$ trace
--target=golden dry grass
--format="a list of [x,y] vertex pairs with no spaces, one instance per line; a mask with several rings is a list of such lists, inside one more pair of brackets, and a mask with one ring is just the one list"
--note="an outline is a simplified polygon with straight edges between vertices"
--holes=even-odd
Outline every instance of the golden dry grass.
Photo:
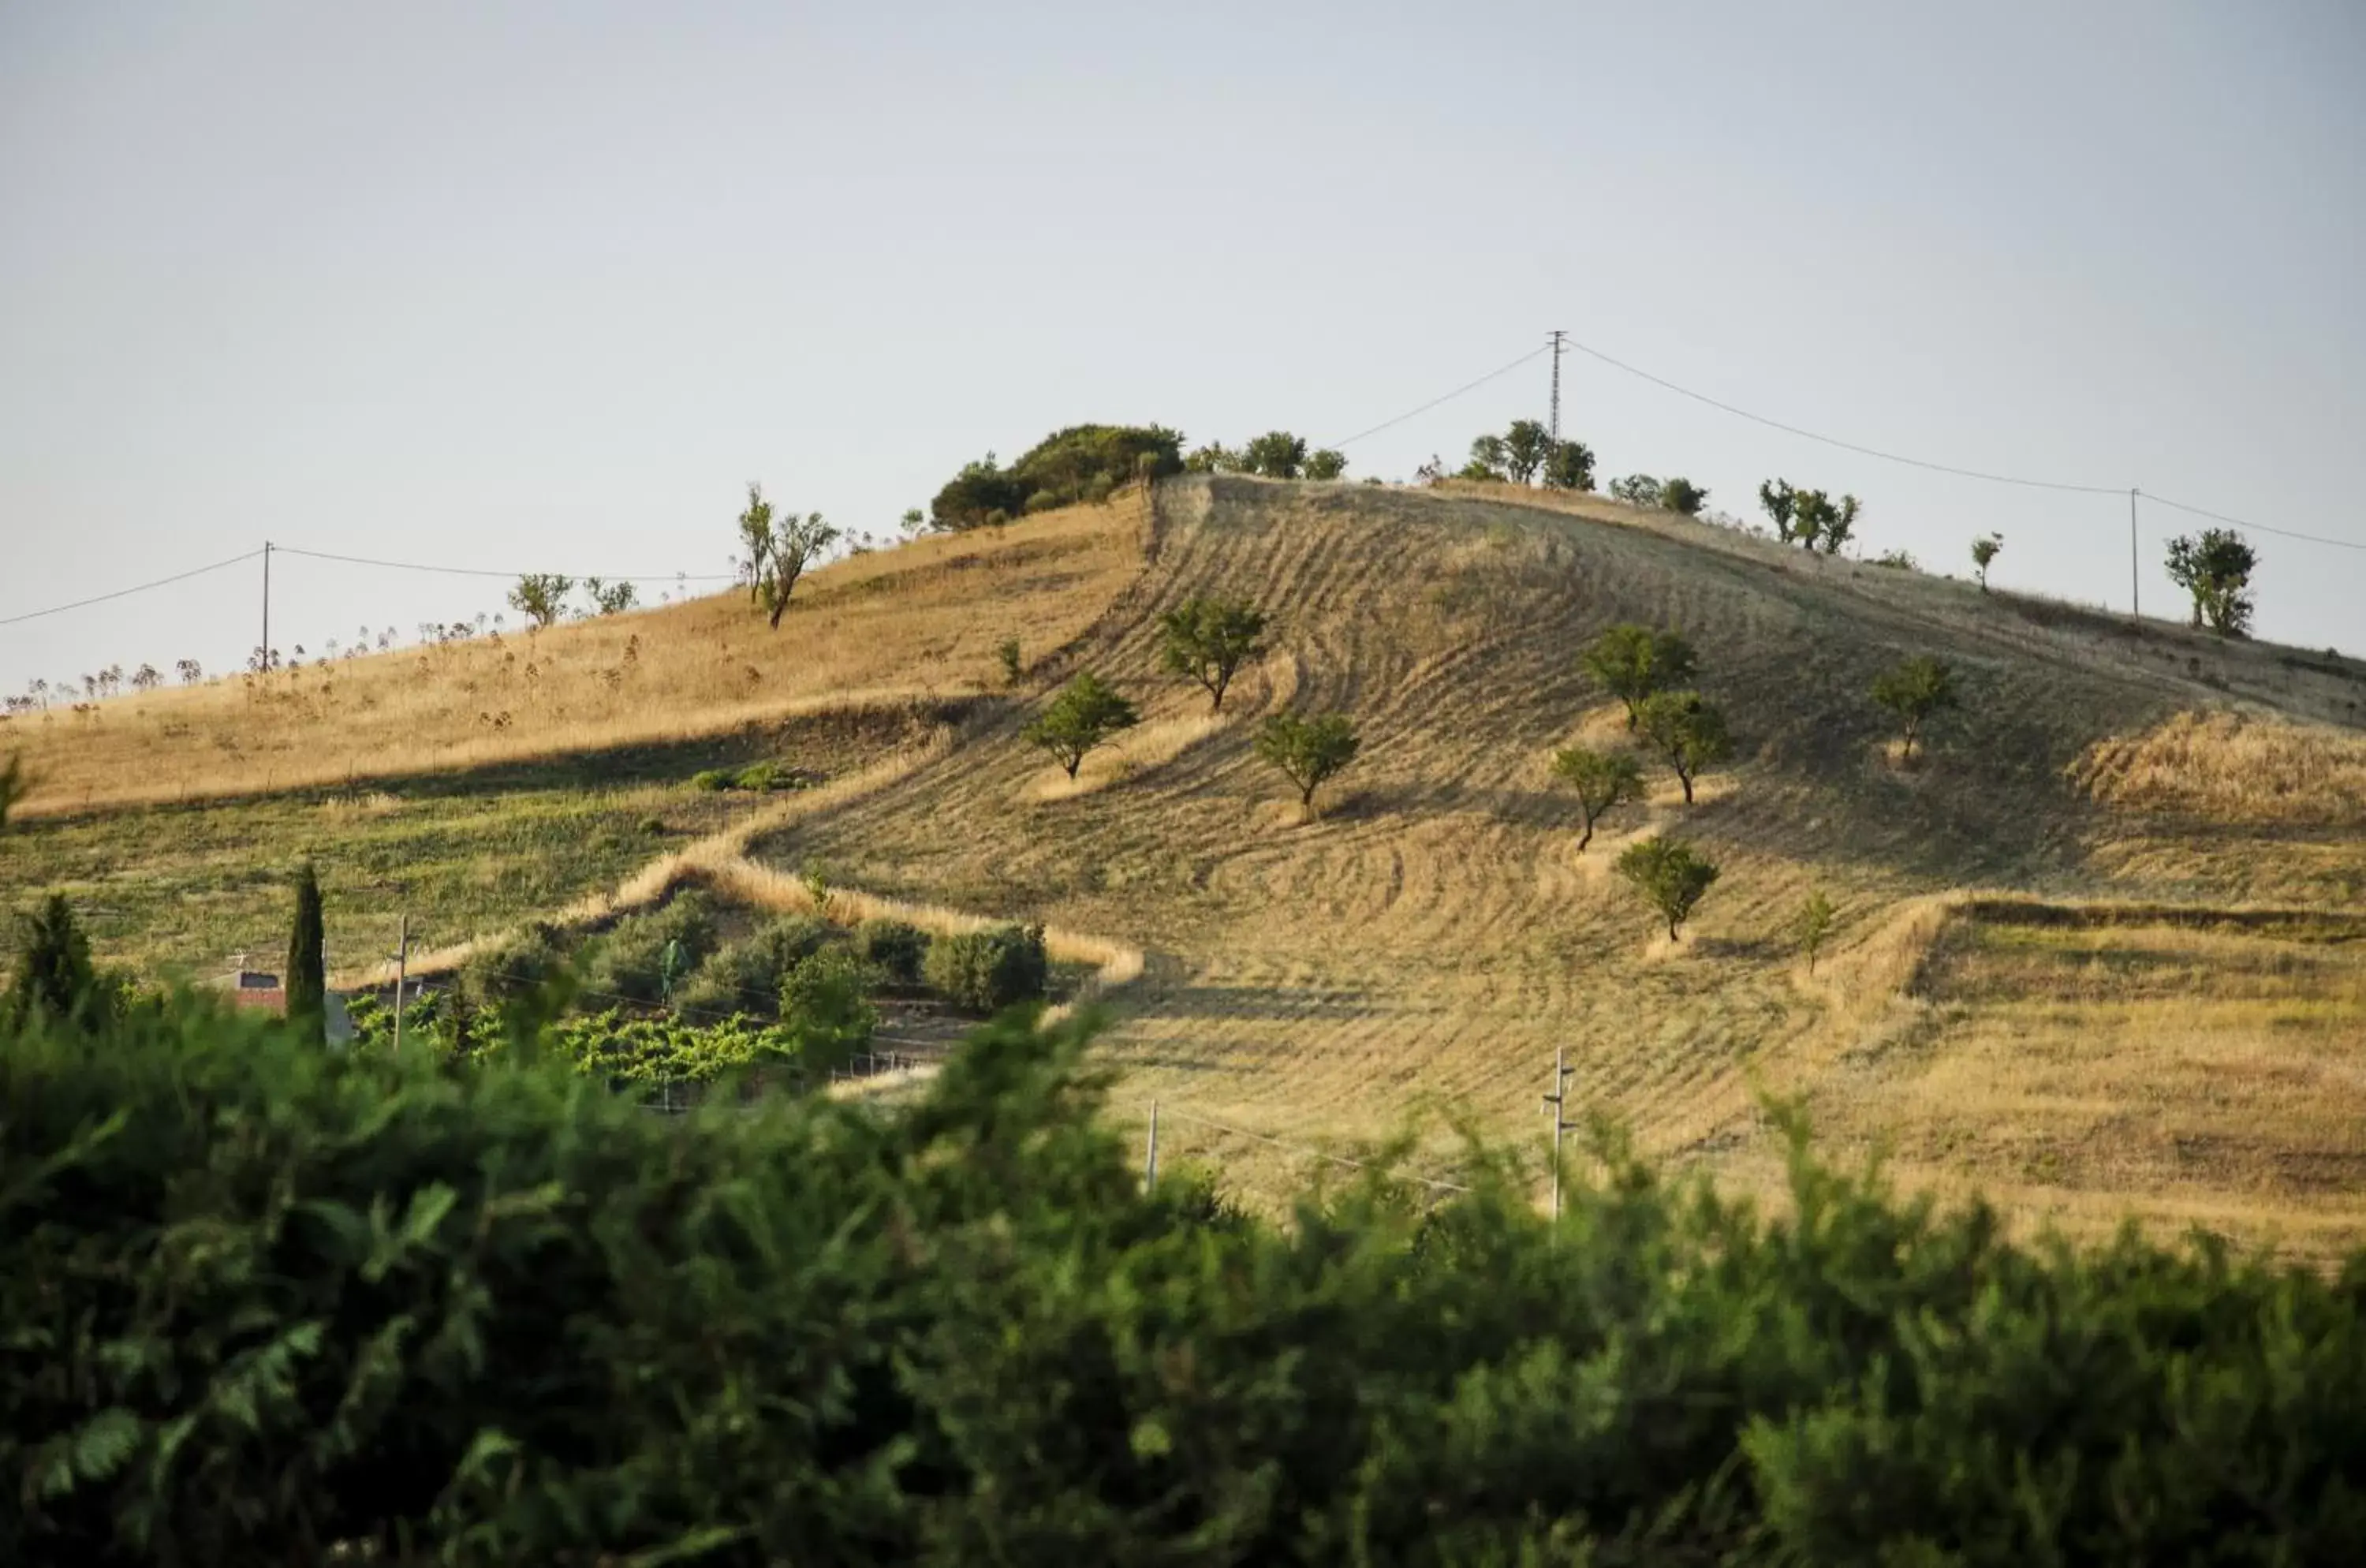
[[2080,758],[2073,775],[2104,804],[2131,809],[2180,813],[2234,822],[2323,825],[2366,829],[2366,734],[2323,725],[2298,725],[2275,717],[2221,711],[2180,713],[2137,736],[2101,740]]
[[[2237,697],[2300,721],[2338,716],[2366,688],[2347,667],[1923,578],[1827,559],[1593,499],[1215,480],[1163,486],[1150,548],[1124,510],[1014,525],[1008,537],[918,547],[862,563],[880,587],[815,599],[812,627],[843,615],[866,644],[795,699],[838,702],[946,664],[945,691],[986,684],[998,638],[1070,650],[1007,704],[659,862],[569,916],[593,919],[700,875],[755,902],[799,907],[802,864],[828,863],[849,911],[892,911],[938,930],[987,917],[1042,921],[1064,953],[1133,977],[1106,1056],[1121,1071],[1120,1114],[1163,1104],[1170,1158],[1208,1157],[1253,1195],[1297,1182],[1315,1145],[1350,1152],[1422,1116],[1421,1168],[1451,1171],[1456,1119],[1537,1146],[1549,1063],[1566,1050],[1575,1104],[1628,1121],[1645,1149],[1759,1188],[1776,1168],[1762,1094],[1800,1095],[1843,1148],[1902,1138],[1916,1184],[1994,1189],[2022,1215],[2101,1224],[2125,1209],[2316,1248],[2351,1225],[2349,1211],[2280,1175],[2345,1146],[2295,1093],[2338,1107],[2359,1062],[2356,942],[2254,961],[2291,933],[2214,931],[2159,908],[2267,899],[2328,903],[2366,882],[2366,833],[2278,818],[2236,834],[2101,804],[2073,776],[2109,738],[2170,733],[2176,716]],[[1703,654],[1702,689],[1731,716],[1739,750],[1687,806],[1661,768],[1649,801],[1614,812],[1579,856],[1576,809],[1548,773],[1556,746],[1632,743],[1573,660],[1585,637],[1618,619],[1684,627]],[[1202,593],[1251,597],[1273,614],[1272,655],[1237,683],[1219,724],[1156,661],[1156,615]],[[1057,677],[1089,667],[1142,705],[1147,721],[1069,791],[1018,733]],[[1350,714],[1366,750],[1310,819],[1250,746],[1258,718],[1283,708]],[[1620,844],[1655,831],[1691,837],[1725,872],[1679,943],[1669,944],[1609,866]],[[1865,694],[1875,672],[1919,650],[1954,662],[1966,706],[1934,728],[1911,771],[1885,761],[1891,732]],[[1960,945],[1963,931],[2018,929],[1991,907],[2018,888],[2049,909],[2132,905],[2155,911],[2084,948]],[[2133,1103],[2157,1139],[2218,1139],[2196,1162],[2032,1166],[2031,1150],[2125,1137]],[[1010,593],[1034,568],[906,566],[934,550],[1011,551],[1040,536],[1076,557],[1066,581]],[[1812,976],[1789,935],[1811,890],[1839,903],[1840,924]],[[1979,1090],[1995,1129],[1950,1142],[1940,1121]],[[2064,970],[2146,976],[2138,989],[2065,993]],[[2199,1088],[2248,1070],[2263,1084],[2219,1103]],[[2141,967],[2109,943],[2153,942]]]
[[56,713],[0,726],[0,749],[22,750],[36,785],[20,810],[26,818],[143,803],[190,801],[431,773],[711,736],[806,712],[896,705],[985,692],[1001,683],[996,647],[1014,636],[1030,662],[1045,660],[1085,633],[1142,569],[1144,547],[1138,501],[1044,514],[1001,529],[931,538],[833,564],[809,576],[776,633],[738,591],[659,609],[366,657],[111,700],[84,714]]

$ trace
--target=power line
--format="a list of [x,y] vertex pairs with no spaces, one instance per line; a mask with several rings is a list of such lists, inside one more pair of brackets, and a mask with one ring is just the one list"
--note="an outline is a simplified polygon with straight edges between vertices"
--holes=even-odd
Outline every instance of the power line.
[[[526,573],[498,570],[389,560],[312,550],[292,546],[274,545],[275,553],[300,556],[317,559],[377,568],[452,575],[495,578],[513,581]],[[580,581],[597,574],[603,581],[662,582],[683,581],[737,581],[737,574],[697,574],[681,573],[648,575],[573,573]]]
[[1548,353],[1552,352],[1552,344],[1549,343],[1522,355],[1518,358],[1468,383],[1407,412],[1346,438],[1327,443],[1329,449],[1339,449],[1403,423],[1492,381]]
[[1258,1141],[1280,1149],[1396,1179],[1417,1183],[1436,1190],[1469,1194],[1472,1190],[1460,1184],[1394,1170],[1307,1145],[1293,1144],[1272,1136],[1167,1107],[1163,1114],[1217,1131]]
[[2366,550],[2366,542],[2340,539],[2293,531],[2259,524],[2165,498],[2148,491],[2138,491],[2143,500],[2191,514],[2244,528],[2299,540],[2350,549]]
[[179,582],[253,559],[264,552],[259,548],[235,557],[164,578],[70,603],[0,619],[0,626],[11,626],[94,605]]
[[2034,479],[1961,468],[1900,455],[1836,438],[1764,416],[1690,389],[1628,364],[1570,337],[1563,340],[1567,346],[1617,369],[1689,399],[1762,425],[1848,451],[1937,472],[2011,485],[2078,493],[2119,495],[2125,493],[2126,486],[2099,486]]

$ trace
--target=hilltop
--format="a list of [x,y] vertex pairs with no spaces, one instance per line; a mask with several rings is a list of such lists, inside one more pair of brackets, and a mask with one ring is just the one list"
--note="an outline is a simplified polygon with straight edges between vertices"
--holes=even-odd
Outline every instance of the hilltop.
[[[1483,486],[1417,490],[1208,477],[868,556],[816,573],[774,638],[736,596],[275,678],[106,705],[96,718],[31,726],[29,758],[47,781],[12,848],[14,887],[62,885],[92,903],[103,949],[194,970],[237,931],[268,942],[277,872],[298,852],[321,858],[341,963],[374,963],[399,907],[447,943],[621,885],[659,861],[787,872],[815,865],[869,895],[1040,920],[1143,957],[1104,1048],[1126,1107],[1159,1100],[1168,1157],[1205,1156],[1252,1191],[1301,1162],[1287,1146],[1384,1136],[1425,1105],[1528,1140],[1555,1050],[1568,1052],[1572,1103],[1626,1120],[1646,1146],[1765,1186],[1778,1153],[1760,1097],[1793,1097],[1836,1147],[1886,1150],[1900,1176],[2088,1230],[2128,1210],[2319,1252],[2366,1235],[2366,668],[2326,655],[2237,642],[1784,547],[1598,499]],[[1578,672],[1578,645],[1618,620],[1681,628],[1702,653],[1701,689],[1731,716],[1738,752],[1685,807],[1667,774],[1576,855],[1573,804],[1549,776],[1557,746],[1625,743],[1621,712]],[[1203,694],[1157,670],[1155,616],[1204,594],[1252,598],[1272,615],[1271,649],[1211,720]],[[1146,720],[1068,784],[1019,731],[1059,681],[1089,668],[1141,702]],[[1256,720],[1284,707],[1351,713],[1366,750],[1311,821],[1250,748]],[[1670,945],[1607,868],[1623,841],[1673,829],[1724,867],[1684,942]],[[1917,770],[1898,769],[1866,690],[1877,671],[1914,652],[1947,659],[1966,694]],[[694,772],[761,757],[792,762],[814,788],[774,799],[693,789]],[[1810,977],[1786,933],[1811,889],[1840,906],[1835,940]],[[1415,1164],[1443,1169],[1454,1143],[1436,1134]],[[1021,673],[1007,683],[997,646],[1016,637]]]

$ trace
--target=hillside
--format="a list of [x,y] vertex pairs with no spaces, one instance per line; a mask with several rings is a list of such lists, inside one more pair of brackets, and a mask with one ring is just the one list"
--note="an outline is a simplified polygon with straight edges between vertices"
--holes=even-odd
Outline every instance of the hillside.
[[[2089,1230],[2128,1211],[2317,1251],[2366,1235],[2366,756],[2360,665],[1821,557],[1589,498],[1194,479],[1162,485],[1152,521],[1132,499],[861,558],[816,576],[775,640],[732,597],[541,634],[571,696],[477,722],[520,639],[358,660],[279,701],[305,725],[258,746],[254,696],[234,687],[155,696],[33,730],[31,760],[51,780],[9,850],[12,891],[62,884],[94,903],[107,952],[199,969],[237,929],[268,942],[278,874],[296,852],[320,856],[343,962],[373,962],[399,905],[448,942],[619,883],[659,854],[694,864],[702,841],[891,897],[1041,919],[1148,954],[1106,1047],[1126,1106],[1160,1100],[1164,1158],[1205,1157],[1251,1192],[1301,1170],[1292,1146],[1382,1137],[1427,1111],[1416,1168],[1443,1171],[1455,1156],[1440,1113],[1535,1145],[1554,1050],[1568,1051],[1572,1104],[1625,1119],[1645,1145],[1763,1186],[1778,1155],[1759,1097],[1798,1098],[1828,1143],[1887,1153],[1899,1175]],[[1685,808],[1663,769],[1650,807],[1614,813],[1584,855],[1546,761],[1575,738],[1623,744],[1621,716],[1577,673],[1577,645],[1620,619],[1681,626],[1703,654],[1702,688],[1732,716],[1739,750]],[[1210,722],[1204,694],[1156,671],[1155,616],[1195,594],[1249,596],[1273,615],[1272,652]],[[1146,722],[1069,785],[1018,730],[1056,682],[1089,667],[1144,702]],[[1352,713],[1366,751],[1311,822],[1249,747],[1256,720],[1283,705]],[[1624,840],[1678,828],[1725,868],[1682,944],[1669,944],[1607,868]],[[1955,663],[1966,702],[1935,728],[1923,767],[1898,770],[1865,689],[1879,668],[1917,651]],[[799,803],[692,791],[695,769],[760,755],[798,762],[824,787]],[[1842,906],[1835,944],[1809,978],[1786,930],[1812,888]],[[1030,667],[1006,694],[993,647],[1015,635]],[[640,672],[608,676],[635,635]]]

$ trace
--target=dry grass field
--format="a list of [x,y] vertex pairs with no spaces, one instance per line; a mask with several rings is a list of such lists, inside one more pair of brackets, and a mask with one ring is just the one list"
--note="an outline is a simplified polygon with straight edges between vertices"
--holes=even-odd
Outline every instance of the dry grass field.
[[[1797,1100],[1836,1148],[1882,1151],[1913,1184],[1992,1192],[2029,1222],[2199,1224],[2311,1255],[2366,1236],[2353,1111],[2366,1062],[2366,942],[2344,921],[2366,891],[2366,808],[2357,789],[2366,666],[1802,552],[1597,499],[1212,479],[1163,485],[1153,526],[1129,503],[889,551],[831,570],[782,629],[816,666],[781,656],[750,695],[734,690],[732,663],[766,634],[734,598],[544,634],[556,670],[602,671],[632,627],[674,697],[653,707],[586,676],[566,712],[488,738],[466,716],[507,649],[467,649],[479,694],[360,660],[336,682],[420,682],[407,771],[482,779],[479,747],[514,744],[589,770],[623,744],[725,744],[752,713],[887,711],[915,696],[940,705],[828,758],[828,791],[800,806],[729,801],[626,871],[580,853],[536,896],[543,909],[698,870],[759,900],[794,899],[795,870],[817,862],[860,894],[939,911],[1037,919],[1141,970],[1118,996],[1106,1051],[1127,1113],[1160,1101],[1165,1159],[1206,1159],[1252,1196],[1307,1173],[1310,1147],[1351,1151],[1417,1122],[1411,1168],[1450,1174],[1459,1123],[1538,1146],[1552,1054],[1568,1053],[1573,1102],[1626,1122],[1645,1147],[1760,1187],[1778,1154],[1763,1097]],[[1663,767],[1650,802],[1612,813],[1581,856],[1574,807],[1548,773],[1557,746],[1630,743],[1617,712],[1578,674],[1578,645],[1619,619],[1681,626],[1703,654],[1702,689],[1731,716],[1738,752],[1685,806]],[[1272,615],[1271,648],[1211,721],[1198,688],[1158,672],[1155,616],[1189,596],[1252,597]],[[86,833],[73,883],[93,895],[143,873],[130,813],[102,810],[106,773],[59,739],[35,757],[56,775],[12,855]],[[1069,784],[1018,731],[1061,678],[1089,667],[1137,700],[1145,722]],[[1308,818],[1250,745],[1258,719],[1283,707],[1353,715],[1366,750]],[[1688,836],[1724,869],[1682,942],[1671,944],[1609,868],[1623,842],[1654,830]],[[1927,760],[1901,770],[1866,688],[1878,669],[1918,651],[1955,664],[1966,705],[1932,727]],[[1790,936],[1797,909],[1816,890],[1840,906],[1836,934],[1812,976]],[[256,789],[249,756],[220,761],[200,745],[208,789]],[[1002,691],[992,648],[1018,636],[1032,666],[1016,691]],[[505,917],[490,899],[438,939],[484,934]],[[687,808],[686,766],[637,784]],[[160,706],[101,723],[162,727]],[[243,693],[197,694],[237,713]]]

